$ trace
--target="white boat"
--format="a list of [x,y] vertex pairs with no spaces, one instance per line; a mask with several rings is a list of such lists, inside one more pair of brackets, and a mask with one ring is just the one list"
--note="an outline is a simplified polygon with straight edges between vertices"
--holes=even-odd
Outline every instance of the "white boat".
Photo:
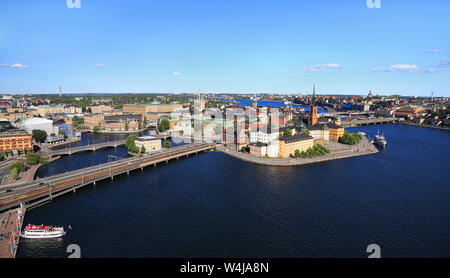
[[56,238],[64,236],[66,233],[63,227],[58,227],[46,226],[42,225],[38,226],[29,224],[27,227],[25,227],[24,231],[21,236],[24,238],[44,239],[47,238]]
[[380,135],[379,132],[378,133],[375,137],[374,143],[378,145],[379,146],[384,148],[386,146],[386,142],[387,143],[385,138],[384,135]]

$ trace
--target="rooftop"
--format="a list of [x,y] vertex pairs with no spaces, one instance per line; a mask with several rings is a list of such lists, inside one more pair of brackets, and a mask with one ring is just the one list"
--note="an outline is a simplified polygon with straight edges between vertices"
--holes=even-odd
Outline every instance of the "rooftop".
[[134,140],[141,141],[145,141],[156,140],[160,140],[159,138],[152,136],[141,136],[143,137],[139,137]]
[[23,130],[20,130],[16,129],[18,130],[14,130],[4,131],[0,132],[0,137],[15,137],[28,136],[32,136],[27,133],[27,132]]
[[313,137],[305,134],[306,133],[299,133],[293,136],[284,137],[280,139],[280,141],[284,141],[286,143],[290,143],[307,140],[312,139],[313,139]]

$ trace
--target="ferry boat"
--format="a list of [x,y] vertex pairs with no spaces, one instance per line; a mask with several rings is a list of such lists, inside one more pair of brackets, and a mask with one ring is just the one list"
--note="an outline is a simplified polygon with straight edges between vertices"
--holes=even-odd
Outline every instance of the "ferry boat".
[[58,227],[46,226],[42,225],[38,226],[29,224],[27,227],[25,227],[24,231],[21,236],[24,238],[33,238],[37,239],[52,238],[56,238],[64,236],[66,233],[63,227]]
[[387,143],[385,138],[384,135],[380,135],[378,131],[378,133],[379,134],[375,135],[374,143],[379,146],[384,148],[386,146],[386,142]]

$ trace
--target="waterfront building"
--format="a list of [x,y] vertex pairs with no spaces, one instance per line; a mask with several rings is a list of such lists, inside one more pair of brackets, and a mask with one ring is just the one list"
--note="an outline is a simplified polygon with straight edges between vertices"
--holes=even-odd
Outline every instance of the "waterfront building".
[[267,157],[274,158],[278,157],[278,140],[276,140],[266,143],[256,142],[258,143],[253,143],[249,145],[250,149],[250,154],[254,156],[261,157]]
[[314,143],[317,144],[328,144],[329,142],[330,132],[329,127],[325,124],[316,124],[312,126],[307,126],[306,128],[310,133],[310,137],[311,135],[314,139]]
[[329,133],[329,139],[334,141],[338,141],[339,137],[343,136],[344,132],[344,128],[341,126],[335,123],[330,123],[329,125],[328,123]]
[[267,153],[267,144],[265,143],[258,142],[256,143],[252,143],[249,145],[250,149],[250,155],[260,157],[265,157]]
[[134,142],[137,148],[139,148],[140,151],[143,145],[146,150],[146,153],[160,151],[162,148],[161,143],[161,139],[151,136],[143,136],[145,137],[140,137],[136,138]]
[[104,120],[105,115],[103,114],[98,113],[96,114],[88,114],[84,115],[84,123],[83,125],[91,129],[92,129],[96,126],[100,127],[101,124]]
[[121,115],[113,115],[105,116],[104,118],[104,122],[101,123],[100,126],[101,129],[112,131],[133,130],[139,130],[139,126],[140,124],[142,129],[142,117],[139,115],[127,114],[123,114]]
[[21,130],[14,130],[8,131],[0,132],[0,152],[19,151],[29,150],[33,150],[32,136],[25,131]]
[[279,157],[284,158],[290,157],[290,156],[295,154],[295,152],[298,148],[299,151],[305,151],[309,148],[314,146],[314,138],[311,136],[307,135],[303,133],[299,133],[293,136],[285,137],[284,137],[279,140]]

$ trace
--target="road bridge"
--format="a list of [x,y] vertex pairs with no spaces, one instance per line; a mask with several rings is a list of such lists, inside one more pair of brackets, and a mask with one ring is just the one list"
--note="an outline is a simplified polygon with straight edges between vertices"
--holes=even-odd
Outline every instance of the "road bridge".
[[390,118],[381,118],[365,119],[346,121],[341,122],[341,125],[345,127],[353,127],[357,126],[385,124],[399,123],[403,121],[405,119],[401,118],[396,118],[392,117]]
[[90,184],[94,184],[98,181],[114,177],[125,173],[129,174],[131,171],[139,169],[144,170],[145,167],[151,166],[156,167],[158,163],[164,162],[167,163],[171,160],[189,156],[190,155],[215,149],[216,144],[195,143],[181,146],[167,150],[167,149],[154,153],[134,157],[119,159],[119,160],[86,168],[35,180],[28,183],[5,186],[0,188],[0,212],[13,208],[19,207],[21,203],[27,208],[31,208],[44,203],[49,202],[54,198]]

